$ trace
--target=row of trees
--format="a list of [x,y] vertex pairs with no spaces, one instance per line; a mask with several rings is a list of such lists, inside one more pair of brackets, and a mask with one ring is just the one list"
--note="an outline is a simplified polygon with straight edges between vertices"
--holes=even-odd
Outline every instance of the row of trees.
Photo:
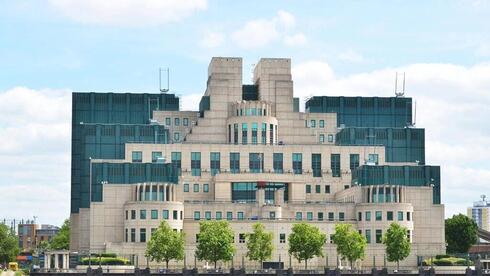
[[[214,263],[215,269],[218,261],[231,261],[235,252],[234,241],[234,233],[227,221],[206,221],[200,223],[196,256],[197,260],[204,260]],[[305,263],[305,269],[308,269],[308,260],[315,257],[323,257],[323,247],[327,241],[327,236],[316,227],[306,223],[293,224],[292,231],[288,238],[288,253],[299,261]],[[164,220],[151,237],[147,246],[146,254],[152,261],[165,262],[167,268],[170,260],[182,260],[184,256],[185,237],[184,233],[174,231]],[[337,252],[342,259],[350,262],[351,266],[356,261],[364,258],[367,244],[366,238],[348,224],[337,224],[332,239],[337,248]],[[257,261],[261,264],[272,257],[273,247],[273,233],[265,231],[263,224],[255,223],[251,233],[246,234],[247,257],[253,261]],[[407,236],[407,229],[394,222],[383,236],[383,243],[386,247],[387,259],[391,262],[397,262],[397,265],[410,254],[410,243]]]

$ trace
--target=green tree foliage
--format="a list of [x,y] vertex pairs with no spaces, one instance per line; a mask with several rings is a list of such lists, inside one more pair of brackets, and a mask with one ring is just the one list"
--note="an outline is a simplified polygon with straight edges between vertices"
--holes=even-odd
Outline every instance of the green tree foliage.
[[70,245],[70,223],[69,219],[66,219],[63,224],[58,233],[52,238],[49,249],[58,250],[68,250]]
[[6,264],[10,261],[13,261],[19,252],[18,239],[14,232],[9,227],[4,224],[0,224],[0,263]]
[[38,250],[41,252],[43,252],[49,249],[50,247],[50,245],[48,241],[46,240],[44,240],[40,242],[38,246]]
[[185,244],[184,233],[175,231],[169,226],[167,222],[162,221],[159,226],[151,236],[151,237],[147,244],[146,255],[153,261],[162,262],[160,261],[165,261],[167,270],[170,259],[171,260],[182,260],[184,257],[184,246]]
[[383,243],[386,247],[386,252],[388,261],[393,262],[397,262],[397,269],[399,269],[399,261],[404,260],[410,253],[411,247],[410,242],[408,238],[408,232],[407,228],[401,226],[397,223],[392,223],[383,237]]
[[214,263],[215,269],[218,261],[230,261],[232,258],[235,251],[233,242],[234,238],[234,234],[227,221],[207,221],[200,223],[200,232],[198,236],[198,243],[196,253],[196,257],[200,260],[206,260]]
[[354,261],[364,258],[367,244],[366,238],[358,232],[352,228],[351,224],[337,224],[335,227],[335,233],[332,238],[334,243],[337,247],[337,252],[343,260],[349,260],[352,269]]
[[263,268],[263,261],[272,258],[273,244],[272,245],[273,237],[273,232],[266,232],[264,227],[262,223],[257,223],[253,225],[253,232],[248,234],[247,235],[247,247],[248,251],[246,256],[251,260],[259,261],[261,265],[261,268]]
[[322,248],[326,241],[326,235],[320,232],[319,228],[305,223],[299,223],[293,225],[292,229],[292,233],[288,236],[289,243],[289,247],[288,252],[296,259],[300,262],[304,260],[305,262],[305,269],[307,269],[307,261],[312,258],[316,256],[323,257]]
[[454,216],[445,220],[445,234],[447,246],[447,253],[467,253],[470,247],[477,242],[477,231],[478,227],[476,223],[470,218],[461,214],[456,215],[452,215]]

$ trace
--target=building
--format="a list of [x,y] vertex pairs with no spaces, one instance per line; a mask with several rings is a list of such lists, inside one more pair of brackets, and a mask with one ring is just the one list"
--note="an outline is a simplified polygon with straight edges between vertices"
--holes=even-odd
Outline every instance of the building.
[[[425,131],[412,125],[412,99],[403,97],[343,97],[317,96],[307,101],[305,112],[299,112],[299,99],[294,97],[290,59],[261,59],[254,69],[253,85],[242,85],[242,58],[214,57],[209,64],[207,86],[199,105],[199,111],[179,111],[179,98],[171,94],[73,93],[72,147],[71,250],[81,252],[113,252],[130,257],[141,266],[146,265],[144,253],[148,239],[161,220],[166,220],[175,229],[186,233],[186,265],[194,265],[194,253],[200,220],[228,220],[235,232],[236,253],[233,264],[239,267],[246,253],[245,234],[251,231],[253,223],[262,222],[268,230],[274,232],[274,248],[273,261],[282,261],[288,267],[287,238],[294,223],[305,221],[317,226],[330,237],[337,223],[350,223],[364,235],[369,243],[364,265],[383,265],[384,253],[381,237],[392,222],[397,222],[409,229],[413,252],[401,265],[415,266],[420,256],[430,256],[445,252],[444,225],[444,210],[440,196],[440,167],[425,164]],[[329,242],[325,247],[328,258],[317,258],[308,262],[313,266],[337,265],[335,246]]]
[[468,207],[467,210],[467,216],[471,218],[475,221],[478,226],[478,228],[480,228],[486,231],[490,231],[490,203],[486,201],[486,196],[482,195],[480,201],[477,201],[473,202],[473,207]]
[[60,228],[56,226],[45,224],[41,224],[40,228],[36,229],[36,245],[38,245],[43,241],[45,241],[50,242],[55,235],[59,232]]
[[18,225],[18,232],[17,230],[19,241],[19,246],[20,252],[29,252],[35,249],[36,247],[36,230],[39,226],[33,222],[35,221],[26,220],[25,222],[21,221]]

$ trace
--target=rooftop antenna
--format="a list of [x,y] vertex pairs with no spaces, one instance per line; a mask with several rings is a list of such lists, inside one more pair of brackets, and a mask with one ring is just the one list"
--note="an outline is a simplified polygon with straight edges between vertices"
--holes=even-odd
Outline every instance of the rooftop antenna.
[[398,77],[399,73],[397,71],[395,74],[395,90],[394,90],[396,97],[403,97],[405,93],[405,72],[403,72],[403,77],[401,90],[398,89]]
[[[159,69],[159,89],[161,93],[167,93],[169,90],[169,68],[167,67],[166,69],[162,70],[161,66]],[[166,71],[167,73],[167,88],[163,88],[162,90],[162,71]]]
[[483,202],[487,201],[486,200],[486,195],[482,195],[480,196]]

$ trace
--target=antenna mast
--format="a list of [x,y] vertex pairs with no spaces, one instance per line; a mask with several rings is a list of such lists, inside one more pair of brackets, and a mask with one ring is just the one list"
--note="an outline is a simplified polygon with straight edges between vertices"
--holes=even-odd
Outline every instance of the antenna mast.
[[166,70],[163,70],[167,72],[167,88],[162,88],[162,68],[160,66],[159,71],[159,89],[161,93],[167,93],[169,90],[169,69],[167,66]]
[[399,73],[397,71],[395,74],[395,88],[394,90],[396,97],[403,97],[405,93],[405,72],[403,72],[402,88],[400,91],[398,88],[398,77]]

